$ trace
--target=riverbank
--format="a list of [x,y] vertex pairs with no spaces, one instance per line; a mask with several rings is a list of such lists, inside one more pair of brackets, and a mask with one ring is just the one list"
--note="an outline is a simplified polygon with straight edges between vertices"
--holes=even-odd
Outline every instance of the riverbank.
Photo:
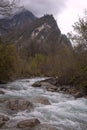
[[49,78],[43,81],[35,83],[34,86],[35,87],[40,87],[44,85],[45,84],[47,91],[56,92],[60,92],[64,94],[69,94],[75,97],[75,98],[79,98],[83,97],[87,98],[87,86],[85,85],[82,86],[78,85],[67,84],[67,85],[60,82],[58,78],[50,77],[52,78]]
[[[40,87],[44,85],[45,83],[45,86],[50,86],[46,88],[48,90],[46,91],[57,92],[65,94],[69,94],[75,97],[75,98],[79,98],[83,97],[87,98],[87,85],[85,84],[81,84],[77,83],[79,84],[70,83],[66,82],[66,84],[63,80],[62,82],[58,77],[47,77],[46,79],[37,83],[36,81],[35,85],[36,87]],[[9,82],[13,82],[17,80],[27,79],[31,79],[36,77],[37,76],[34,76],[30,77],[25,78],[27,77],[23,78],[25,77],[23,77],[9,81]],[[4,85],[9,83],[7,81],[1,81],[0,83],[3,89],[3,85],[6,86]],[[4,93],[4,92],[0,90],[0,93]],[[43,76],[40,77],[43,78]]]

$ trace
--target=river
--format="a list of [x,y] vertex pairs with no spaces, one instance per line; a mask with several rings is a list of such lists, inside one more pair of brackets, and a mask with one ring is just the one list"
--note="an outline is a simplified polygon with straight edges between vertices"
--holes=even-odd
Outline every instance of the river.
[[12,130],[12,126],[15,121],[20,120],[27,119],[31,117],[35,117],[39,119],[41,122],[42,123],[47,123],[55,127],[59,130],[87,130],[87,99],[83,98],[76,99],[72,96],[71,95],[67,95],[60,93],[53,92],[49,92],[44,89],[40,88],[36,88],[32,87],[32,84],[37,81],[43,80],[46,78],[34,78],[30,79],[25,79],[19,80],[9,83],[1,88],[5,93],[4,95],[0,95],[0,100],[2,99],[6,100],[10,99],[19,98],[26,99],[32,101],[32,98],[40,97],[44,97],[48,99],[50,101],[51,105],[45,105],[38,103],[34,103],[33,101],[34,109],[30,112],[26,110],[18,112],[15,114],[10,115],[8,110],[7,109],[4,105],[4,103],[0,103],[0,113],[3,113],[10,116],[11,122],[7,125],[9,125],[8,130],[10,130],[10,124]]

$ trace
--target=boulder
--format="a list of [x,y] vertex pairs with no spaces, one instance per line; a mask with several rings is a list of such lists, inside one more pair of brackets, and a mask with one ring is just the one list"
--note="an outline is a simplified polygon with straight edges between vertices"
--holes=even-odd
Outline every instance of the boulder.
[[84,95],[87,95],[87,85],[85,85],[81,91],[82,91]]
[[77,92],[74,96],[76,97],[74,98],[79,98],[83,97],[83,93],[81,92]]
[[47,91],[54,92],[55,92],[57,91],[53,88],[47,88]]
[[56,92],[58,88],[55,86],[47,82],[42,82],[42,85],[47,91]]
[[0,89],[0,94],[5,94],[5,92],[1,90]]
[[37,97],[33,100],[37,103],[40,103],[46,105],[51,105],[51,104],[47,98],[43,97]]
[[46,87],[47,89],[47,91],[56,92],[57,91],[57,87],[53,85],[49,84],[50,85]]
[[35,118],[36,119],[31,119],[20,121],[17,125],[18,128],[32,128],[38,125],[39,123],[40,125],[40,121],[39,120]]
[[61,87],[58,87],[57,92],[60,92],[61,91]]
[[85,85],[86,86],[81,86],[81,89],[78,91],[80,92],[78,92],[74,95],[76,99],[77,98],[86,97],[87,95],[87,86]]
[[17,111],[22,110],[28,109],[29,111],[32,107],[32,104],[28,101],[21,99],[14,99],[7,101],[7,107],[11,110]]
[[2,127],[9,119],[10,118],[4,115],[0,115],[0,127]]
[[53,85],[58,85],[58,77],[53,77],[46,79],[41,82],[47,82]]
[[41,87],[41,82],[37,81],[39,82],[35,82],[34,84],[31,85],[34,87]]

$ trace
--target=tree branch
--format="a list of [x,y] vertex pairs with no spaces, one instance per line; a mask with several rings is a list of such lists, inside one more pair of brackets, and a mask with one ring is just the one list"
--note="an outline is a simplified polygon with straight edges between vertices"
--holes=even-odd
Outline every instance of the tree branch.
[[17,7],[17,2],[20,0],[12,0],[11,2],[8,0],[0,0],[0,14],[3,15],[10,15],[11,14],[13,9]]

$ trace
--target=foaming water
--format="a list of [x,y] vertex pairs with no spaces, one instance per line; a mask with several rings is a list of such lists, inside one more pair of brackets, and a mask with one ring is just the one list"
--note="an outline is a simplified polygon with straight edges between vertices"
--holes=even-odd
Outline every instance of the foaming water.
[[[61,93],[51,92],[49,92],[44,89],[40,88],[36,88],[32,87],[32,84],[37,81],[43,80],[46,78],[34,78],[32,79],[28,79],[18,80],[14,82],[7,84],[7,88],[9,89],[2,89],[5,91],[5,95],[1,95],[0,98],[23,98],[32,101],[32,99],[36,98],[37,97],[43,97],[49,100],[51,104],[52,105],[44,105],[39,103],[33,102],[34,108],[30,113],[28,110],[26,110],[21,112],[21,111],[15,114],[10,118],[13,120],[17,120],[28,119],[34,117],[38,118],[42,123],[46,123],[51,124],[60,130],[87,130],[87,99],[82,98],[78,99],[73,99],[75,98],[69,95],[65,95]],[[1,110],[3,106],[0,106],[0,112],[2,112]]]

